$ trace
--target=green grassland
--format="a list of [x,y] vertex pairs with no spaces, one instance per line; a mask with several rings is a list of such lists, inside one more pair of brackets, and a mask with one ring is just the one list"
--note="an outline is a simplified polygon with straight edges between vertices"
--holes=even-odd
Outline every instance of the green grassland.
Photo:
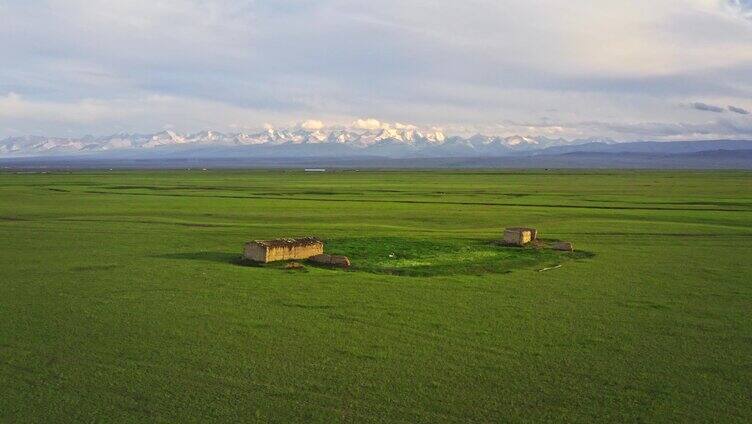
[[[316,174],[293,171],[92,172],[0,173],[0,422],[444,422],[752,422],[752,174],[740,172],[333,172]],[[246,266],[238,257],[246,240],[303,235],[321,236],[330,252],[350,255],[354,266],[347,271],[306,265],[302,271],[278,266]],[[496,245],[504,226],[535,225],[545,239],[573,241],[578,252],[571,254],[542,249],[515,249]]]

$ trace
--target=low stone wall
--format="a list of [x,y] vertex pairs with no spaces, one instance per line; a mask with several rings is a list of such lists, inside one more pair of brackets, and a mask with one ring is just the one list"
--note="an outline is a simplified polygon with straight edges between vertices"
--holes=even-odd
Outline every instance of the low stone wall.
[[337,255],[321,254],[314,256],[310,257],[309,260],[315,263],[330,266],[344,268],[348,268],[351,266],[351,262],[347,256]]

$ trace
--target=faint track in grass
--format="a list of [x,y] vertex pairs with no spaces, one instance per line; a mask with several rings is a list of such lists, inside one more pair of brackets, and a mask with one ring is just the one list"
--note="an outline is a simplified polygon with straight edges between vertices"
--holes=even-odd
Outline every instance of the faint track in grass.
[[[6,226],[10,228],[18,228],[22,226],[30,228],[37,228],[40,223],[45,231],[68,232],[68,229],[62,229],[48,228],[46,224],[57,222],[96,223],[174,226],[200,228],[220,228],[224,229],[241,228],[263,228],[276,227],[285,228],[287,224],[261,223],[217,223],[195,222],[176,222],[140,219],[136,220],[122,219],[98,219],[55,217],[48,217],[36,219],[24,218],[17,218],[5,219],[0,216],[0,229]],[[440,227],[434,228],[415,228],[407,226],[403,226],[380,224],[365,224],[347,223],[333,226],[326,226],[336,229],[351,228],[377,228],[412,231],[416,234],[447,233],[466,234],[475,237],[477,232],[494,232],[499,228],[475,228],[471,230],[464,228],[449,229]],[[652,232],[648,233],[638,232],[631,233],[627,232],[556,232],[555,236],[578,236],[582,235],[597,236],[630,236],[693,237],[752,237],[752,233],[731,232],[727,233],[676,233],[664,232],[658,233]],[[716,224],[701,224],[706,226],[729,228],[736,231],[741,230],[746,231],[750,229],[745,226],[722,225]],[[686,222],[678,221],[660,221],[661,224],[677,224],[686,225]],[[121,231],[112,231],[117,234]]]
[[29,221],[26,219],[17,217],[9,216],[0,216],[0,221],[8,221],[12,222],[21,221]]
[[446,205],[469,206],[489,206],[522,207],[556,208],[577,209],[618,210],[661,211],[721,212],[742,212],[751,213],[752,209],[712,208],[682,208],[660,207],[611,206],[589,205],[536,204],[492,202],[470,202],[448,201],[408,200],[362,199],[340,199],[270,196],[215,195],[177,194],[133,193],[121,193],[101,191],[82,191],[81,193],[93,194],[139,196],[179,197],[192,198],[247,199],[275,200],[282,201],[344,202],[349,203],[373,203],[406,204]]

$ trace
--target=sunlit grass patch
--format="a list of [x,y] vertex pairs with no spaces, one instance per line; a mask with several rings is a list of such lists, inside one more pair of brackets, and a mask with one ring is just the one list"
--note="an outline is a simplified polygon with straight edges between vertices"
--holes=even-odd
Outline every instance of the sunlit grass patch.
[[521,248],[502,246],[492,240],[464,239],[423,239],[392,237],[371,237],[367,238],[352,238],[328,240],[326,245],[327,252],[346,255],[352,260],[351,270],[382,274],[413,276],[459,275],[500,274],[510,272],[516,269],[555,265],[567,260],[588,257],[588,253],[580,252],[569,253],[553,251],[549,249],[529,247]]

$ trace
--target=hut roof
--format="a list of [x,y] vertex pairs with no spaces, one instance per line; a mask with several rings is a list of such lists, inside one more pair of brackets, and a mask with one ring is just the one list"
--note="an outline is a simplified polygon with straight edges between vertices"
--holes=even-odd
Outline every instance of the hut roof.
[[321,239],[314,237],[303,237],[301,238],[284,238],[269,240],[255,240],[251,243],[255,243],[265,247],[273,247],[271,248],[282,247],[305,246],[322,243]]

